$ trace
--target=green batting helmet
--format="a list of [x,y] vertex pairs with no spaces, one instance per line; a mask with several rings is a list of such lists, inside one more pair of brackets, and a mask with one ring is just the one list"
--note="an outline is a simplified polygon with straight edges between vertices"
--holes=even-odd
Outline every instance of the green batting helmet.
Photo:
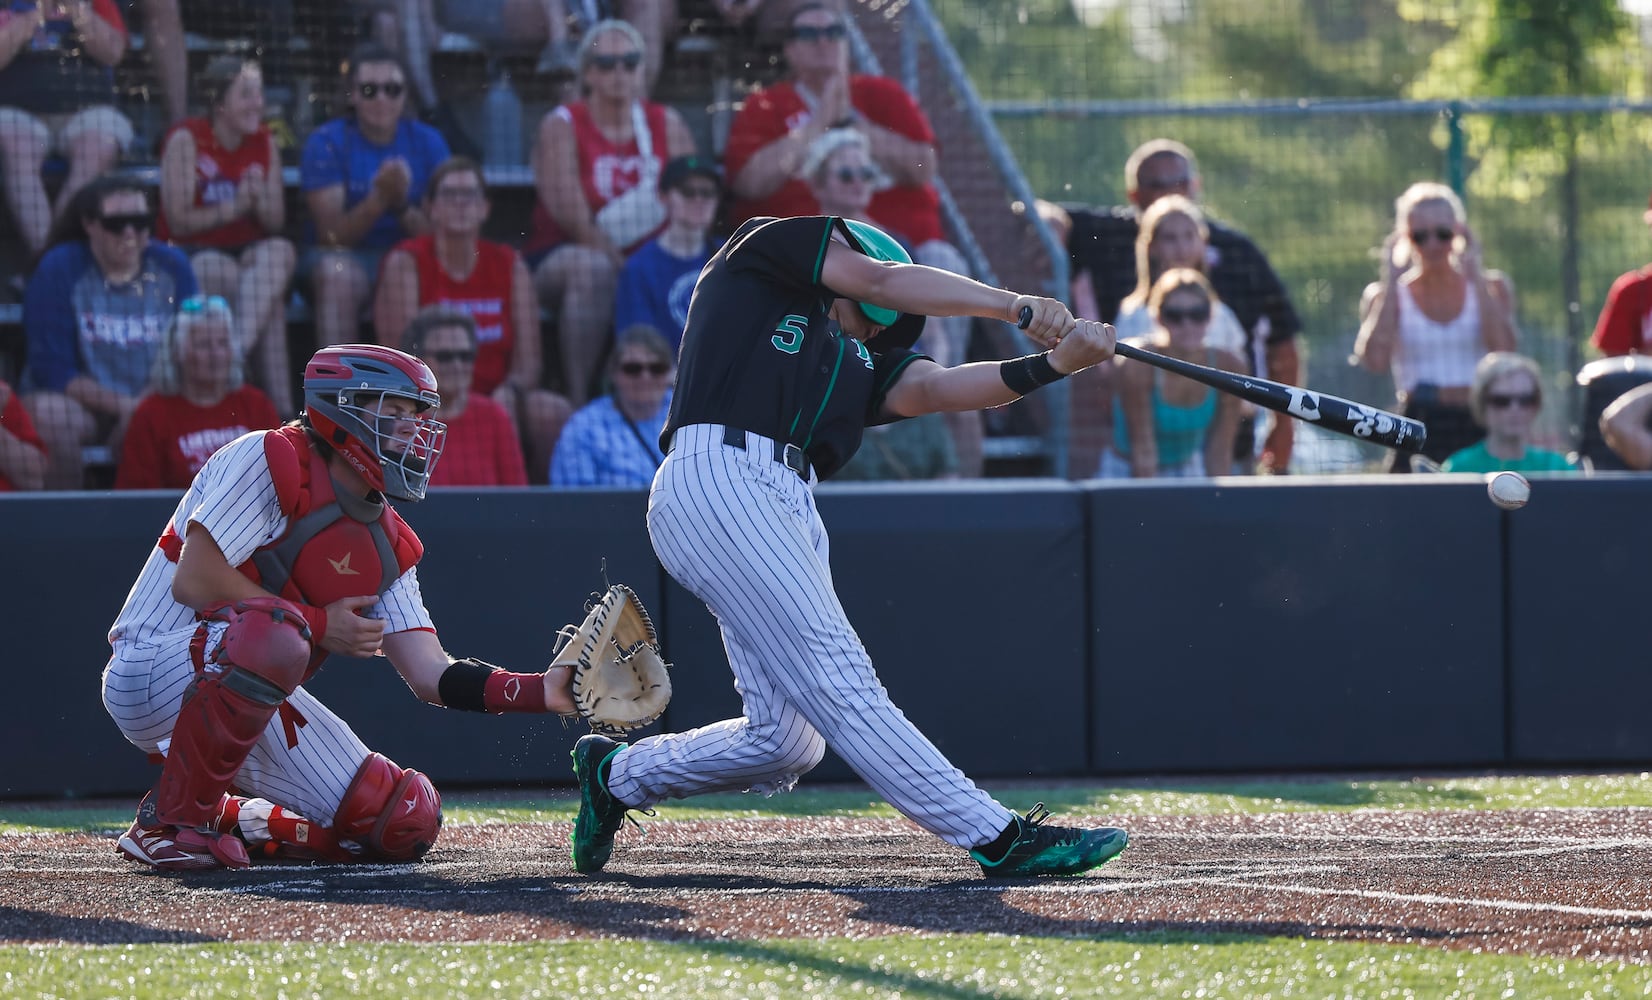
[[[843,222],[853,246],[863,254],[875,260],[903,263],[913,263],[910,255],[898,241],[875,226],[858,220],[844,218]],[[895,310],[862,302],[860,306],[861,311],[876,324],[885,327],[893,325],[901,314]]]

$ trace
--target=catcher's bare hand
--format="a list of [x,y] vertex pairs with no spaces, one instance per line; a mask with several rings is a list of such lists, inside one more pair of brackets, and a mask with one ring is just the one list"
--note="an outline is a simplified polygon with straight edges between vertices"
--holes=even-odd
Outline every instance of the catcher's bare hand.
[[1072,332],[1063,338],[1050,352],[1049,360],[1052,367],[1061,374],[1071,374],[1113,358],[1117,333],[1111,324],[1092,320],[1082,320],[1077,322]]
[[380,598],[373,595],[340,598],[325,607],[327,619],[325,636],[321,644],[327,651],[341,655],[363,658],[374,656],[381,646],[385,624],[383,620],[361,617],[359,612],[378,603]]
[[[1015,298],[1009,310],[1008,322],[1021,326],[1032,340],[1047,348],[1052,348],[1073,331],[1078,322],[1064,304],[1058,300],[1046,297],[1021,295]],[[1024,311],[1030,311],[1030,317],[1024,325],[1021,321]]]

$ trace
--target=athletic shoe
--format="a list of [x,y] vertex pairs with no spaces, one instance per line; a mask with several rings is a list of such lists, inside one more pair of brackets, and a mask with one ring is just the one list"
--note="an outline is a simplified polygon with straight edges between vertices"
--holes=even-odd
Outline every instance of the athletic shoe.
[[611,758],[628,745],[596,734],[581,737],[571,752],[573,767],[581,789],[581,803],[571,836],[573,864],[577,872],[588,874],[601,871],[611,856],[614,836],[625,820],[627,807],[609,795],[605,777],[606,766]]
[[168,826],[146,827],[137,820],[118,841],[117,852],[162,871],[193,871],[248,867],[250,863],[245,844],[238,837],[205,833],[194,829]]
[[986,877],[1000,878],[1053,875],[1058,876],[1074,875],[1097,867],[1121,853],[1129,842],[1125,830],[1114,828],[1081,829],[1044,824],[1050,813],[1043,803],[1038,803],[1025,816],[1016,818],[1019,829],[1014,842],[1003,858],[995,862],[989,860],[976,848],[968,852],[981,866]]

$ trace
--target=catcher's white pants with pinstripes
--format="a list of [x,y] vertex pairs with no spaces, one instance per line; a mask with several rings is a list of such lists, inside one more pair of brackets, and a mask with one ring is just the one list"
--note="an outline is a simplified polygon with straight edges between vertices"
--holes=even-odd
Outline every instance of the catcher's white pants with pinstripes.
[[[279,714],[271,720],[237,775],[233,786],[242,794],[264,798],[318,823],[330,825],[347,789],[370,752],[348,725],[300,686],[286,701],[305,721],[297,730],[297,747],[289,747],[284,722]],[[170,738],[179,714],[183,693],[196,674],[189,647],[197,626],[193,623],[183,629],[155,634],[143,640],[120,640],[103,675],[103,702],[126,738],[141,750],[154,754]],[[214,622],[207,647],[214,647],[227,623]]]
[[782,790],[815,765],[829,744],[870,786],[908,818],[951,844],[968,848],[996,839],[1015,816],[954,767],[890,700],[832,588],[827,539],[809,484],[774,459],[774,442],[752,433],[744,450],[725,445],[721,425],[690,425],[679,430],[654,482],[647,511],[650,536],[664,567],[717,616],[745,716],[685,732],[644,738],[616,756],[609,775],[609,792],[628,805],[643,809],[662,800],[726,790]]

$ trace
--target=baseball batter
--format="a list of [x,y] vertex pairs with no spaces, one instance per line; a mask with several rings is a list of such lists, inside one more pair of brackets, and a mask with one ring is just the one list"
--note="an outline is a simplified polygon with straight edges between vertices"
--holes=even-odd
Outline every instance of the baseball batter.
[[573,712],[567,666],[521,675],[472,659],[453,660],[443,649],[421,596],[416,567],[423,550],[418,538],[385,499],[421,500],[445,439],[435,378],[422,360],[379,346],[347,345],[323,348],[306,365],[303,418],[280,429],[244,435],[215,453],[198,473],[152,551],[109,635],[114,653],[103,675],[104,705],[129,741],[164,760],[162,773],[116,850],[161,871],[246,867],[250,855],[370,862],[412,861],[427,852],[441,827],[440,796],[426,776],[370,751],[342,721],[301,687],[329,653],[361,657],[382,653],[422,701],[451,708],[491,712]]
[[[971,853],[989,876],[1073,874],[1102,864],[1126,847],[1125,831],[1109,828],[1085,830],[1048,825],[1041,804],[1022,818],[1001,805],[946,760],[891,702],[833,589],[827,539],[811,489],[839,469],[857,449],[865,426],[923,414],[998,406],[1112,355],[1114,330],[1104,323],[1076,321],[1060,302],[997,289],[951,273],[912,264],[897,242],[869,224],[826,217],[750,220],[739,228],[701,273],[690,305],[676,391],[661,443],[669,452],[653,483],[646,520],[655,551],[670,574],[706,603],[719,622],[745,714],[692,731],[649,737],[629,746],[593,734],[576,743],[574,762],[583,797],[572,838],[576,870],[600,871],[627,810],[647,808],[662,800],[724,790],[786,791],[832,747],[879,794],[922,828]],[[1015,322],[1025,308],[1032,314],[1027,333],[1053,349],[1030,357],[946,368],[911,350],[926,315],[968,315]]]

